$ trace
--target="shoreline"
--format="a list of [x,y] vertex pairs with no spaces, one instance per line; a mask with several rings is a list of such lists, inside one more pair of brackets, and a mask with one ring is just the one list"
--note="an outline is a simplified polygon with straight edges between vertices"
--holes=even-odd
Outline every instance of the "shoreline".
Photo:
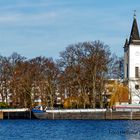
[[115,111],[103,109],[69,109],[51,110],[47,110],[44,112],[42,111],[38,112],[34,112],[28,109],[19,109],[17,110],[13,109],[8,111],[8,109],[7,108],[5,112],[5,110],[2,111],[1,109],[0,114],[0,118],[1,120],[10,119],[40,119],[57,120],[140,120],[140,111]]
[[140,111],[115,111],[103,109],[104,110],[98,109],[83,109],[81,110],[46,110],[44,113],[43,111],[37,112],[33,112],[34,116],[38,119],[42,119],[55,120],[73,120],[71,119],[78,120],[140,120]]

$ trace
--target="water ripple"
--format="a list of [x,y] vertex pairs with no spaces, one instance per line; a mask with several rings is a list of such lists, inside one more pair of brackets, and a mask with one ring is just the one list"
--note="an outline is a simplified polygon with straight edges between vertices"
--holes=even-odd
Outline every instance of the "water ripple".
[[102,120],[1,120],[0,123],[0,140],[140,140],[140,121],[132,121],[116,120],[112,121],[112,120],[108,121]]

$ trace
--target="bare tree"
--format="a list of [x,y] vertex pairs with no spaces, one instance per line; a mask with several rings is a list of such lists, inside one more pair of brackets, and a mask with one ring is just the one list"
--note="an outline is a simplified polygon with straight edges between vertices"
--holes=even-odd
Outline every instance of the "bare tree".
[[80,96],[80,94],[89,94],[90,97],[91,95],[91,103],[93,108],[95,108],[96,102],[96,97],[100,95],[100,99],[101,98],[101,94],[103,90],[104,84],[104,79],[108,70],[107,66],[110,61],[110,51],[108,47],[101,42],[100,41],[96,41],[94,42],[86,42],[68,46],[65,51],[61,52],[60,55],[61,58],[58,62],[61,67],[62,71],[63,71],[61,77],[63,79],[62,83],[66,90],[67,88],[67,92],[69,96],[75,95]]

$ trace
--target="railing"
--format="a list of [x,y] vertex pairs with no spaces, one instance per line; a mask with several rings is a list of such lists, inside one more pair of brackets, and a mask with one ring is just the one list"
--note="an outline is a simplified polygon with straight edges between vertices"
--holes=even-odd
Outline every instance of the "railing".
[[5,109],[0,109],[0,112],[22,112],[29,111],[29,109],[27,108],[14,109],[9,109],[11,108],[7,109],[9,108]]
[[52,113],[73,113],[71,112],[75,113],[74,112],[76,113],[81,112],[104,112],[107,110],[105,109],[57,109],[59,110],[53,109],[55,110],[45,110],[45,112]]
[[133,105],[129,104],[131,105],[118,105],[113,107],[115,111],[126,111],[133,112],[140,111],[140,105],[139,104],[137,105]]

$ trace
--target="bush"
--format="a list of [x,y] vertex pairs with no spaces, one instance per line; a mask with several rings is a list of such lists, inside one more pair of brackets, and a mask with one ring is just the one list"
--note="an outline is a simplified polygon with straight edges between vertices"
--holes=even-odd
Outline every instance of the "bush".
[[4,102],[0,102],[0,108],[9,108],[9,105],[8,104]]

